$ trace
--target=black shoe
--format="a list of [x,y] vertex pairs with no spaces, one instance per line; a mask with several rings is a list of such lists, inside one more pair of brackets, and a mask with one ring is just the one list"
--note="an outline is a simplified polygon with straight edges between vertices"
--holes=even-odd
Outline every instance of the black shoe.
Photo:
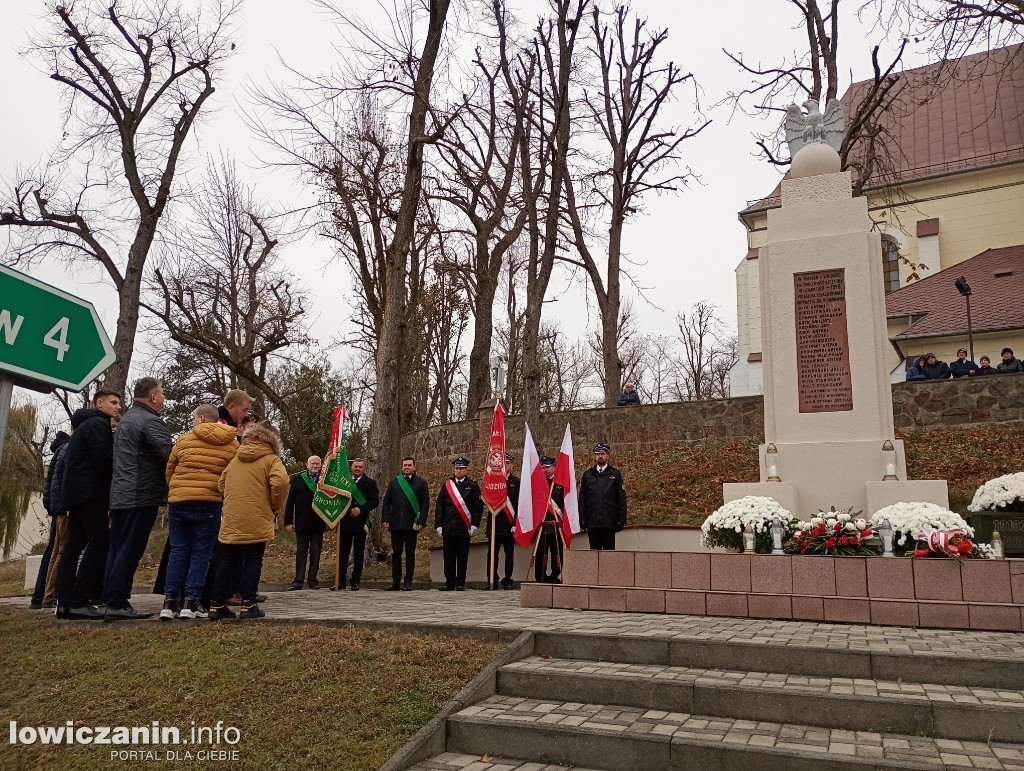
[[557,576],[553,576],[549,578],[549,583],[556,584],[561,584],[562,582],[561,578]]
[[393,583],[393,584],[385,588],[384,591],[398,591],[402,588],[401,587],[399,583]]
[[243,604],[239,616],[240,619],[256,619],[265,617],[265,612],[261,610],[257,604],[254,603],[250,605]]
[[255,602],[259,603],[266,602],[269,598],[265,595],[261,594],[257,594],[254,599]]
[[352,582],[351,586],[350,587],[350,591],[359,591],[360,589],[359,582]]
[[44,601],[42,604],[42,609],[52,609],[56,608],[57,604],[56,600],[52,600],[48,601]]
[[160,611],[159,618],[162,621],[172,621],[178,618],[182,609],[182,604],[180,600],[165,600],[162,610]]
[[463,585],[456,585],[455,587],[455,591],[465,591],[465,586]]
[[307,587],[311,590],[319,590],[320,587],[319,582],[309,582]]
[[482,590],[487,591],[491,591],[498,588],[498,587],[497,583],[492,586],[491,584],[487,584],[481,588]]
[[107,607],[105,612],[102,617],[106,621],[129,620],[141,620],[151,618],[153,614],[149,613],[135,611],[131,606],[124,608],[113,608]]
[[402,591],[411,591],[412,587],[412,583],[411,581],[407,581],[403,583],[402,587]]
[[43,607],[42,601],[30,600],[30,610],[41,610]]
[[227,605],[217,606],[210,606],[208,613],[209,620],[214,621],[225,619],[231,619],[236,618],[236,614]]
[[90,605],[85,605],[77,607],[70,607],[67,611],[67,618],[71,619],[100,620],[104,619],[104,613],[96,609]]
[[57,605],[55,609],[55,618],[65,620],[70,618],[70,610],[69,606],[65,605]]
[[443,584],[439,589],[439,591],[443,591],[444,592],[449,591],[453,591],[455,590],[455,586],[451,584]]
[[300,590],[302,589],[302,585],[301,583],[295,584],[297,583],[292,583],[287,587],[286,591],[291,591]]
[[501,580],[501,585],[504,590],[510,590],[514,588],[514,583],[512,579],[506,578]]

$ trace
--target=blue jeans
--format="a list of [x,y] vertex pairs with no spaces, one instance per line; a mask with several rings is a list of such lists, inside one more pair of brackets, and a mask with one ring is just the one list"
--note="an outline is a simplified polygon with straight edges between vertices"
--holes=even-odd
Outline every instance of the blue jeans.
[[40,563],[40,567],[31,601],[34,603],[41,603],[45,592],[48,570],[56,535],[57,516],[49,516],[51,521],[48,540]]
[[220,527],[222,503],[207,501],[188,501],[170,504],[168,508],[169,541],[170,547],[164,593],[166,597],[173,599],[184,597],[199,597],[202,593],[214,545]]

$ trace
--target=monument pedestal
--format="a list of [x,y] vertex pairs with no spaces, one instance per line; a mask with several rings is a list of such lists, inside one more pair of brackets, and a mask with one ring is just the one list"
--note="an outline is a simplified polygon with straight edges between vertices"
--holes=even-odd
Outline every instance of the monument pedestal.
[[[749,494],[770,496],[802,519],[822,509],[853,507],[869,516],[882,507],[898,501],[926,501],[949,507],[945,481],[908,482],[903,442],[895,439],[889,375],[884,353],[887,345],[880,236],[872,230],[865,197],[852,197],[849,171],[785,179],[782,185],[782,207],[768,212],[768,243],[761,251],[759,262],[763,339],[765,442],[759,449],[761,484],[726,484],[723,491],[726,502]],[[886,441],[893,444],[896,481],[886,481]],[[816,144],[814,152],[835,153]],[[794,161],[794,174],[802,166]],[[772,475],[783,481],[768,481]]]

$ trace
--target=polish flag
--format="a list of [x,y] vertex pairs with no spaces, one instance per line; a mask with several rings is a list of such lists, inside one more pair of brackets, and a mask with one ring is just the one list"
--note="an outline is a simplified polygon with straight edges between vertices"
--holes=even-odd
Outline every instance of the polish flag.
[[540,460],[528,424],[525,427],[524,449],[522,459],[519,507],[515,530],[515,539],[521,546],[529,546],[535,532],[544,519],[550,494],[550,488],[540,464]]
[[564,505],[561,525],[566,549],[570,546],[573,534],[581,531],[579,519],[577,488],[575,474],[573,449],[570,426],[568,422],[557,460],[553,479],[554,483],[561,485],[564,490]]

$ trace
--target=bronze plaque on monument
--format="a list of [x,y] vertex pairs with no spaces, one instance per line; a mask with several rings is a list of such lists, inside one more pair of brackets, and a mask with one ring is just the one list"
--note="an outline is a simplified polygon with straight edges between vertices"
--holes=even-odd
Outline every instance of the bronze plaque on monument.
[[845,269],[837,269],[794,273],[797,377],[798,381],[799,411],[804,414],[853,410],[852,390],[845,293]]

